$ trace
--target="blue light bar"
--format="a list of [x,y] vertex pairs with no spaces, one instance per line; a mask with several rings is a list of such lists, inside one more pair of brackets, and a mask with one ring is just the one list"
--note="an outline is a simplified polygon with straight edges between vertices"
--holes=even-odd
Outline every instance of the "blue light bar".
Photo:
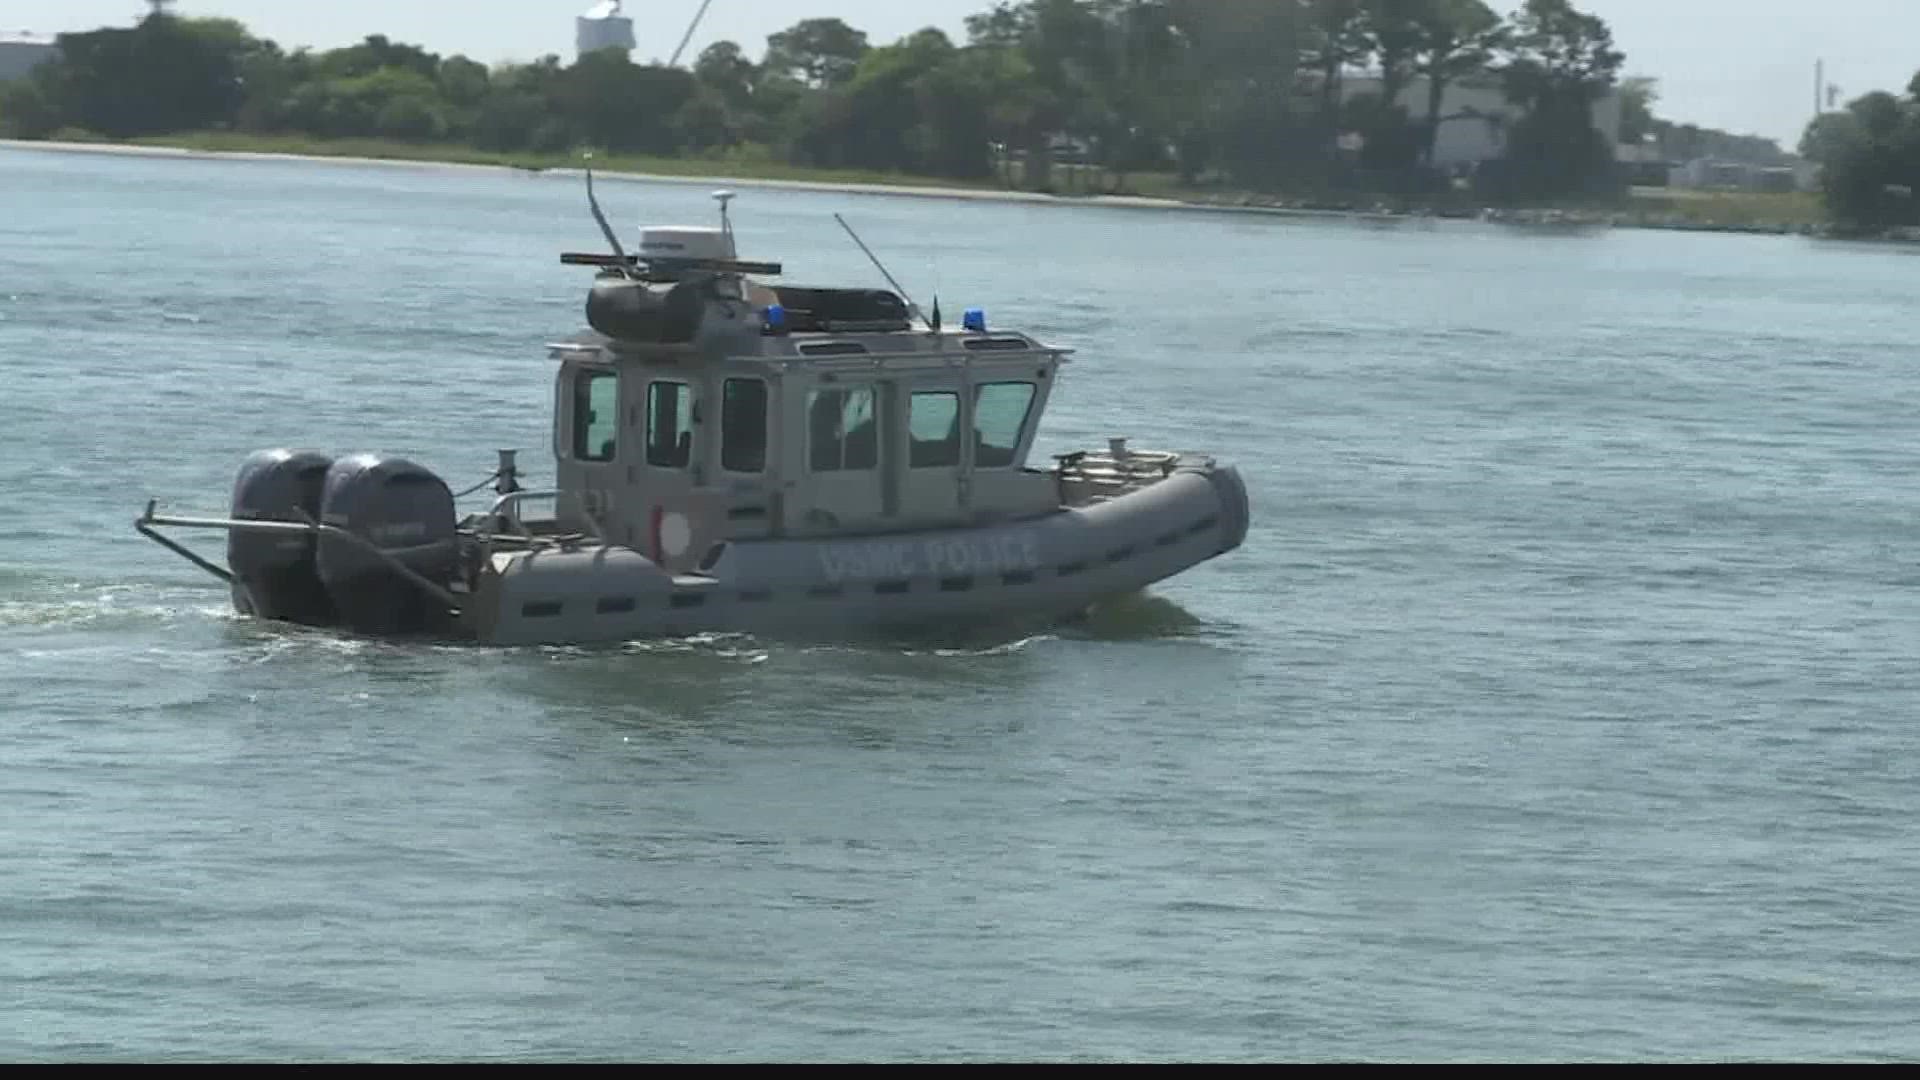
[[769,304],[765,309],[764,316],[765,324],[769,329],[778,330],[784,329],[786,324],[786,318],[784,306],[779,304]]
[[975,332],[986,332],[986,318],[984,308],[967,308],[963,315],[963,328],[968,331]]

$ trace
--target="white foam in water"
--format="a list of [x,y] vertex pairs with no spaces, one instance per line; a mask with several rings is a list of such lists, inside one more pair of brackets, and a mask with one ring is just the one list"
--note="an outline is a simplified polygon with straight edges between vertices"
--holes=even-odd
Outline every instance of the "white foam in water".
[[24,569],[4,572],[6,598],[0,600],[0,632],[12,627],[35,630],[137,628],[143,625],[161,626],[186,622],[221,623],[238,618],[223,593],[171,584],[119,581],[103,583],[80,580],[52,581]]

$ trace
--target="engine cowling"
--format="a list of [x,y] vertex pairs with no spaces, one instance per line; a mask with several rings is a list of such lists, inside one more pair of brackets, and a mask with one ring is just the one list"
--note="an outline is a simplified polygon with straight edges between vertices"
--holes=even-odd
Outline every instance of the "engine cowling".
[[[434,473],[403,458],[363,454],[338,459],[326,473],[320,520],[360,538],[438,586],[450,585],[459,572],[459,547],[454,499],[446,483]],[[384,634],[433,633],[446,629],[453,618],[445,603],[396,570],[387,560],[346,538],[322,534],[317,545],[317,570],[344,624],[359,632]]]
[[[335,621],[337,615],[333,601],[318,572],[316,543],[313,535],[264,534],[235,530],[228,533],[227,561],[233,575],[232,592],[234,608],[242,614],[309,625],[326,625]],[[310,523],[319,519],[325,478],[334,459],[318,452],[271,449],[254,452],[242,464],[232,490],[230,516],[235,519]]]

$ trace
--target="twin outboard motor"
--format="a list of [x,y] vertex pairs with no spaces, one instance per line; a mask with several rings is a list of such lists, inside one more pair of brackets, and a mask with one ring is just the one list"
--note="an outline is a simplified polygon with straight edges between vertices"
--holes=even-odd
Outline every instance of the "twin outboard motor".
[[[328,625],[338,621],[334,603],[318,573],[315,535],[253,533],[233,530],[228,535],[228,558],[235,609],[243,614],[307,625]],[[232,490],[231,515],[234,519],[280,521],[310,524],[320,519],[324,480],[334,459],[321,453],[276,449],[256,452],[244,462]]]
[[[404,459],[362,454],[337,460],[320,453],[276,449],[256,452],[245,461],[234,484],[231,512],[233,519],[328,524],[354,534],[443,589],[459,575],[459,545],[453,495],[439,476]],[[453,616],[443,603],[363,545],[336,535],[229,531],[228,556],[235,609],[244,615],[314,626],[342,625],[369,634],[436,633],[449,627]]]
[[[446,483],[433,472],[404,459],[362,454],[336,460],[325,474],[320,520],[357,536],[442,588],[456,578],[460,566],[455,501]],[[449,627],[453,616],[444,603],[361,544],[339,536],[322,534],[317,544],[316,566],[343,624],[359,632],[374,634],[436,633]]]

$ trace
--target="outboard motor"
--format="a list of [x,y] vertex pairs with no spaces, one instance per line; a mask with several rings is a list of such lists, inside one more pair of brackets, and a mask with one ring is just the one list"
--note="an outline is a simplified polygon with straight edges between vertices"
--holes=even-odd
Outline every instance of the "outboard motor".
[[674,283],[649,282],[612,274],[596,277],[584,307],[587,320],[592,329],[618,340],[655,344],[685,344],[693,341],[702,323],[713,274],[696,273]]
[[[435,584],[446,586],[458,575],[459,551],[454,499],[446,483],[434,473],[405,459],[362,454],[336,460],[326,474],[320,520],[362,538]],[[450,626],[452,614],[443,603],[365,547],[341,537],[323,534],[318,542],[317,569],[345,625],[358,632],[374,634],[436,633]]]
[[[233,575],[231,588],[235,610],[245,615],[315,626],[332,624],[338,615],[317,569],[315,535],[262,534],[231,530],[228,537],[227,560]],[[320,519],[323,483],[333,458],[320,453],[277,449],[254,452],[242,465],[232,491],[230,516],[235,519],[312,523]]]

